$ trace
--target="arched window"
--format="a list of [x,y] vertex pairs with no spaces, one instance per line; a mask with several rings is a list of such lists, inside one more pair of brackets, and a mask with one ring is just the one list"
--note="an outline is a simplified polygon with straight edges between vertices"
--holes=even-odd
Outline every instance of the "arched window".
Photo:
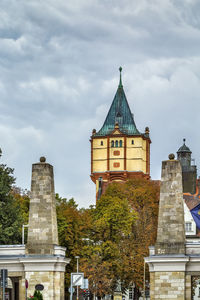
[[132,145],[134,145],[134,140],[132,140]]
[[115,143],[115,147],[118,147],[118,141],[116,139]]
[[122,147],[122,140],[120,140],[119,143],[119,147]]
[[114,147],[114,141],[112,139],[111,143],[111,147]]
[[101,146],[103,146],[103,141],[101,141]]

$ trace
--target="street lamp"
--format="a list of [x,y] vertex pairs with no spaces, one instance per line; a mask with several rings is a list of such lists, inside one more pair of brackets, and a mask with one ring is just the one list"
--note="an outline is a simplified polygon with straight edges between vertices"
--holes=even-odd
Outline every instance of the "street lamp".
[[[80,257],[79,256],[75,256],[75,257],[77,260],[77,274],[79,270],[79,259]],[[77,300],[79,299],[79,292],[78,294],[79,290],[79,286],[77,284]]]

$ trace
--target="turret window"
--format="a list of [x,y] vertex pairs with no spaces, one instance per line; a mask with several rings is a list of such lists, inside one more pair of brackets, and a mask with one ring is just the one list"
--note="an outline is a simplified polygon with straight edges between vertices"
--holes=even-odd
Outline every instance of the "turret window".
[[134,145],[134,140],[132,140],[132,145]]
[[119,143],[119,147],[122,147],[122,140],[120,140]]
[[101,141],[101,146],[103,146],[103,141]]
[[115,143],[115,147],[118,147],[118,140],[116,140]]
[[114,147],[114,141],[112,139],[111,143],[111,147]]

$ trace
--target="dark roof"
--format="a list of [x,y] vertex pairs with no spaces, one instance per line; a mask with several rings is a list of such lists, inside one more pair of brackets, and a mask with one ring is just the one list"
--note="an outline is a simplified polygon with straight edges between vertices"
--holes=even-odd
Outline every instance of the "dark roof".
[[190,148],[185,145],[185,141],[187,140],[183,139],[183,145],[178,149],[177,153],[185,152],[186,153],[192,153],[190,149],[188,149]]
[[111,134],[115,127],[116,123],[119,125],[119,130],[123,133],[129,135],[141,135],[136,126],[134,121],[133,114],[132,114],[128,103],[126,97],[123,87],[121,77],[121,73],[122,69],[120,66],[120,79],[118,88],[110,108],[108,114],[102,127],[94,136],[105,136]]

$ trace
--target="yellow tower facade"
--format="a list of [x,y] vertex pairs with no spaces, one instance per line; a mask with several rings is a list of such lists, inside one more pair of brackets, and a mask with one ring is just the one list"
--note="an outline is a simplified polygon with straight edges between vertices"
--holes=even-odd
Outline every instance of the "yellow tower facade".
[[144,177],[148,179],[150,178],[150,145],[151,141],[149,135],[149,130],[147,126],[145,129],[145,133],[140,133],[136,127],[134,120],[123,89],[121,78],[121,73],[122,69],[120,67],[120,80],[118,88],[103,126],[98,132],[94,129],[92,133],[91,140],[91,179],[96,184],[97,190],[97,199],[99,198],[102,192],[110,182],[115,181],[126,181],[126,180],[137,176]]

